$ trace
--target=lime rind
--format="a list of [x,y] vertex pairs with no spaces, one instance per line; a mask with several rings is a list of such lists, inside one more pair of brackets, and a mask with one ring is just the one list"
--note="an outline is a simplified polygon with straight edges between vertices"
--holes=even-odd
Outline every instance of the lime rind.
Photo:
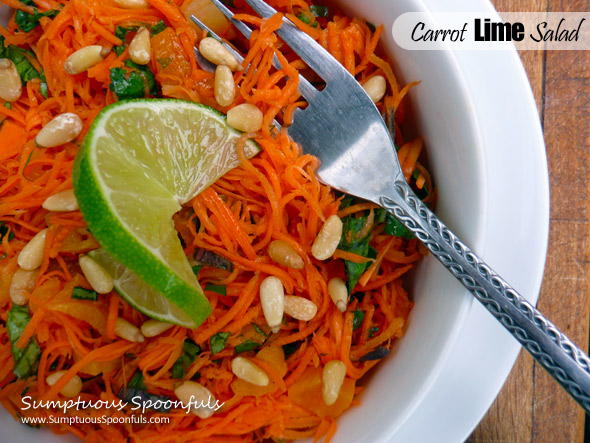
[[[74,190],[79,206],[92,233],[105,250],[117,261],[134,272],[140,279],[175,305],[198,327],[210,314],[211,308],[187,260],[173,225],[172,215],[180,209],[180,204],[188,201],[226,172],[240,163],[234,145],[242,133],[226,125],[224,115],[207,106],[186,101],[169,99],[121,101],[104,108],[95,120],[77,156],[73,173]],[[246,145],[246,153],[250,158],[259,151],[258,145],[250,139]],[[144,306],[143,312],[152,310]]]

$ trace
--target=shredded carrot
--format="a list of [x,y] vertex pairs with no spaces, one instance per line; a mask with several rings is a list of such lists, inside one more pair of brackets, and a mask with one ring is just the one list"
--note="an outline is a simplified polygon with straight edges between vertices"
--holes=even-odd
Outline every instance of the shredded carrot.
[[[241,2],[235,2],[234,16],[255,28],[249,40],[236,38],[233,31],[223,34],[246,53],[241,71],[233,73],[237,93],[232,106],[220,106],[215,99],[215,75],[200,68],[192,51],[207,34],[196,30],[188,19],[189,0],[147,0],[146,7],[128,10],[100,0],[35,0],[35,8],[15,0],[0,0],[2,4],[27,13],[48,13],[30,33],[19,30],[14,18],[0,30],[4,43],[21,49],[37,78],[23,82],[22,96],[9,104],[0,100],[0,325],[0,402],[14,417],[67,418],[71,413],[58,409],[22,409],[22,392],[38,400],[63,400],[62,390],[73,379],[82,378],[81,396],[84,400],[117,402],[134,377],[142,380],[134,389],[145,390],[157,398],[176,399],[175,389],[184,381],[196,381],[208,389],[223,406],[205,420],[176,407],[167,413],[149,410],[144,415],[170,418],[169,424],[133,426],[92,422],[67,425],[47,422],[55,433],[69,432],[86,441],[205,442],[235,442],[308,438],[329,443],[335,437],[338,414],[362,400],[361,378],[379,362],[360,358],[378,346],[390,347],[401,337],[412,305],[401,279],[423,256],[426,250],[416,242],[386,234],[386,222],[377,205],[356,198],[352,202],[317,179],[318,158],[302,154],[285,129],[307,104],[298,91],[300,72],[321,89],[323,81],[275,35],[286,16],[328,51],[361,83],[378,74],[387,77],[388,93],[376,106],[392,116],[401,166],[414,189],[427,192],[426,202],[435,203],[436,193],[428,170],[418,161],[424,146],[421,138],[404,143],[399,127],[406,111],[404,98],[416,82],[401,87],[378,44],[384,27],[372,28],[364,19],[346,17],[331,7],[329,17],[314,17],[309,0],[270,0],[279,13],[263,20]],[[183,206],[173,219],[188,258],[200,261],[197,277],[213,313],[197,328],[174,327],[132,343],[114,333],[119,318],[139,329],[149,319],[114,291],[82,301],[73,297],[74,291],[90,291],[92,286],[79,267],[79,256],[99,247],[80,211],[49,211],[43,207],[47,197],[72,188],[76,154],[100,111],[120,98],[111,78],[122,69],[130,82],[133,72],[144,82],[143,95],[196,101],[225,112],[233,106],[248,102],[262,111],[263,128],[239,138],[235,150],[241,163]],[[306,298],[318,309],[309,322],[285,314],[279,332],[270,332],[259,295],[261,282],[270,275],[279,278],[286,294]],[[320,408],[311,397],[299,400],[294,392],[317,389],[319,378],[310,381],[328,361],[339,359],[347,368],[343,391],[348,400],[341,410]],[[18,256],[32,237],[47,228],[41,261],[24,290],[26,305],[17,309],[10,297],[10,286],[18,269]],[[76,139],[50,149],[39,148],[34,141],[40,130],[57,115],[67,112],[78,114],[84,127]],[[343,232],[343,240],[330,259],[319,262],[311,253],[312,246],[325,220],[334,215],[351,222],[364,221],[356,232]],[[7,323],[11,310],[29,311],[30,319],[20,329],[14,347],[37,354],[28,374],[19,378],[8,333]],[[73,52],[90,45],[100,45],[111,51],[103,60],[78,75],[66,74],[63,64]],[[269,387],[244,386],[232,371],[232,360],[240,352],[269,376]],[[150,61],[139,68],[130,61],[129,43],[141,25],[152,30]],[[351,279],[351,268],[359,279],[342,313],[332,300],[327,287],[331,278]],[[268,246],[275,240],[285,241],[302,260],[304,266],[288,267],[268,255]],[[135,413],[127,407],[119,411],[88,408],[75,413],[86,418],[108,414],[127,419]],[[255,139],[261,152],[249,159],[245,152],[247,139]],[[50,387],[46,377],[59,370],[65,373]],[[349,247],[356,237],[363,247]],[[274,129],[275,118],[284,129]],[[219,27],[231,30],[230,22]],[[273,65],[276,56],[282,68]]]

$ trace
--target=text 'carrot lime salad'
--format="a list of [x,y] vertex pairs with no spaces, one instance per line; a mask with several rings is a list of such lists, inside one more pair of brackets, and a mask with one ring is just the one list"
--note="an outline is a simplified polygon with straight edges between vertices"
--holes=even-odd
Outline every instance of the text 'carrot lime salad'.
[[[0,402],[18,421],[45,425],[58,434],[70,432],[88,442],[199,442],[288,441],[304,438],[328,441],[336,434],[336,417],[362,402],[362,377],[384,358],[403,332],[412,306],[400,280],[426,252],[400,223],[378,206],[337,192],[319,182],[314,174],[318,160],[302,153],[275,121],[288,128],[294,110],[307,105],[298,92],[299,73],[322,89],[322,82],[275,34],[285,16],[322,45],[358,79],[381,110],[395,138],[405,177],[424,200],[434,204],[435,194],[428,171],[418,162],[423,140],[404,140],[399,129],[405,115],[404,97],[413,84],[400,88],[388,61],[376,52],[382,28],[305,0],[269,1],[281,13],[261,20],[242,0],[226,1],[238,18],[255,28],[249,41],[240,36],[209,0],[0,0],[11,9],[9,23],[0,29]],[[246,56],[241,64],[214,38],[199,30],[187,19],[194,14]],[[213,73],[201,68],[194,56],[194,48],[217,66]],[[273,68],[273,55],[279,58],[282,69]]]

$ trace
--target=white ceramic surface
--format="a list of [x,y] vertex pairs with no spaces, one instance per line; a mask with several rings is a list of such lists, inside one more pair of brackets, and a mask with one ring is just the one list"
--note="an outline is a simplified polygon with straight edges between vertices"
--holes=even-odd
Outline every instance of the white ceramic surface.
[[[545,256],[548,216],[547,170],[539,124],[528,84],[516,53],[487,54],[488,60],[475,53],[454,55],[444,52],[407,52],[394,47],[390,31],[394,18],[404,12],[442,8],[438,0],[350,0],[341,2],[357,14],[384,25],[384,43],[396,58],[398,70],[406,81],[419,79],[422,83],[412,91],[411,98],[417,118],[417,132],[425,136],[430,163],[439,191],[438,214],[450,227],[529,299],[536,300]],[[516,356],[518,346],[480,306],[472,305],[472,299],[435,260],[430,257],[423,262],[414,276],[413,289],[416,305],[411,315],[408,331],[389,359],[376,370],[362,399],[362,406],[351,410],[340,420],[336,442],[417,441],[462,441],[479,420],[503,383]],[[24,443],[38,439],[39,432],[15,423],[5,412],[0,412],[3,435]],[[491,8],[484,0],[450,0],[445,3],[445,10],[482,10]],[[526,162],[513,161],[510,166],[502,161],[508,151],[513,157],[525,159],[531,167],[524,175],[518,167]],[[64,441],[45,432],[43,441]],[[511,220],[528,222],[512,226]],[[531,214],[539,218],[530,222]],[[466,381],[470,390],[462,389]]]

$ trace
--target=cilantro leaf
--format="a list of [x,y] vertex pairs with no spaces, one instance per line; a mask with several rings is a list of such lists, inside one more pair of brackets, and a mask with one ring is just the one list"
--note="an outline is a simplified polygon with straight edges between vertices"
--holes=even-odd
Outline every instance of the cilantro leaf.
[[147,391],[147,387],[143,382],[143,375],[141,371],[142,370],[136,370],[135,374],[133,376],[130,380],[127,385],[127,387],[139,389],[146,391]]
[[[170,410],[170,404],[171,398],[168,396],[151,394],[147,391],[147,387],[143,382],[143,375],[141,371],[137,370],[132,378],[126,386],[121,387],[118,396],[120,399],[128,403],[140,403],[149,409],[162,413],[168,413]],[[139,397],[139,402],[137,401]]]
[[[15,22],[20,30],[24,32],[29,32],[39,25],[41,17],[46,17],[53,18],[61,11],[57,10],[49,10],[40,14],[36,6],[33,14],[28,13],[21,10],[17,10],[15,17]],[[29,6],[34,6],[36,5],[33,3]],[[20,1],[23,3],[29,4],[27,3]]]
[[210,337],[210,344],[211,354],[217,353],[223,350],[226,344],[227,339],[229,338],[230,334],[229,332],[220,332]]
[[35,338],[31,337],[25,347],[21,348],[16,346],[16,342],[20,337],[31,318],[28,307],[14,304],[8,314],[6,323],[9,339],[11,343],[11,349],[14,362],[14,367],[13,372],[18,378],[25,379],[36,373],[39,359],[41,351]]
[[157,87],[154,75],[147,66],[143,66],[136,64],[130,60],[126,60],[125,65],[133,69],[129,74],[124,68],[112,68],[110,71],[111,82],[109,87],[117,96],[119,100],[145,97],[146,87],[151,95],[156,95]]
[[172,368],[172,378],[177,379],[181,379],[186,375],[186,371],[195,360],[201,351],[200,347],[193,341],[189,339],[186,339],[183,345],[183,351],[180,357],[179,356]]

